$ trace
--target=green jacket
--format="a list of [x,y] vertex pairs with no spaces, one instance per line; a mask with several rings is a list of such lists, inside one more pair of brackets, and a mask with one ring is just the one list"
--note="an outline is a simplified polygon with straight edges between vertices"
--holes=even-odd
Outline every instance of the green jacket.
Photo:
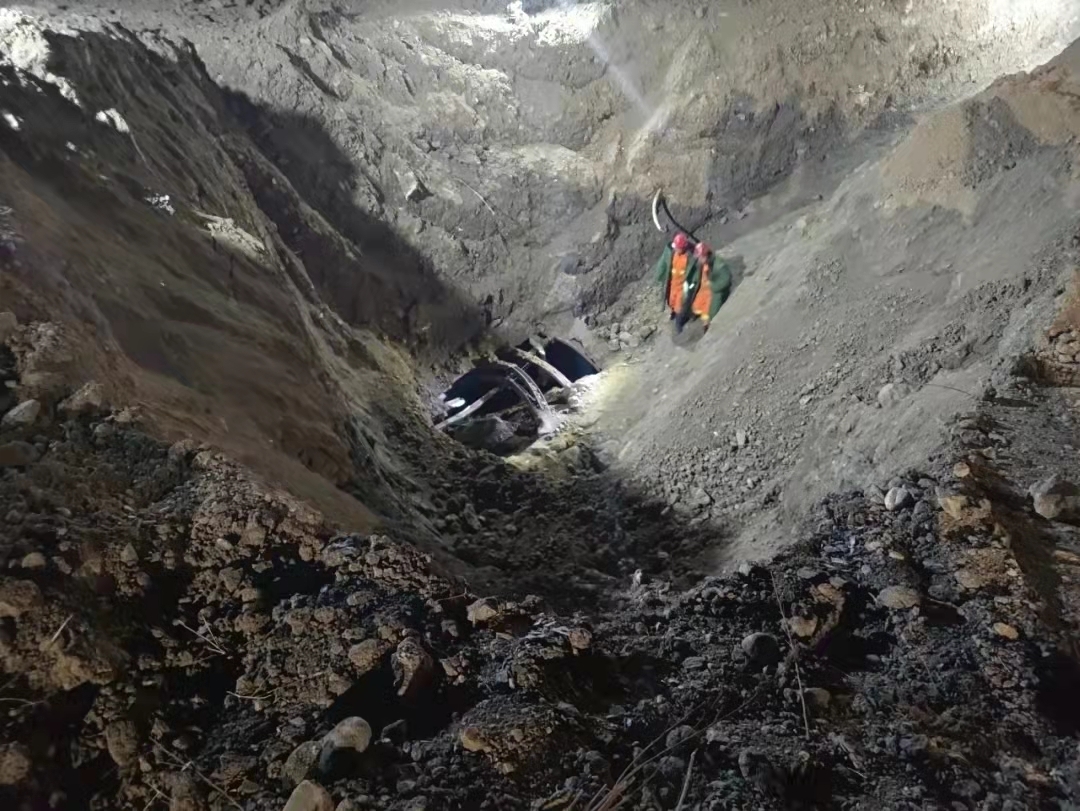
[[[663,301],[666,305],[669,298],[668,292],[671,276],[671,268],[675,250],[669,244],[662,253],[654,268],[654,281],[663,287]],[[697,260],[691,252],[688,257],[687,272],[687,278],[688,283],[697,270]]]
[[[729,295],[732,281],[730,270],[724,259],[714,253],[710,253],[708,262],[709,270],[709,282],[712,294],[709,311],[709,317],[710,323]],[[687,277],[688,292],[683,305],[683,317],[689,316],[692,303],[701,283],[701,264],[695,260],[688,268]]]

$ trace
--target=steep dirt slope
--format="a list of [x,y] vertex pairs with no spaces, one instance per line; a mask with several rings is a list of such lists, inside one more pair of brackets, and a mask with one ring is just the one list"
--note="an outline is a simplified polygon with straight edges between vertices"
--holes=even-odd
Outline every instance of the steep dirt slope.
[[67,10],[191,39],[216,81],[254,102],[246,117],[250,130],[299,190],[346,236],[363,238],[369,216],[391,224],[450,281],[510,333],[527,332],[541,322],[552,332],[567,332],[577,316],[603,314],[642,271],[642,256],[656,247],[645,204],[659,185],[692,221],[746,214],[747,203],[803,163],[813,166],[865,127],[888,127],[918,104],[974,91],[1001,74],[1036,65],[1068,43],[1077,24],[1076,7],[1067,0],[1012,3],[995,0],[919,0],[860,4],[826,1],[618,3],[388,2],[170,3],[95,1]]
[[[104,384],[106,397],[138,406],[147,422],[166,437],[194,436],[223,447],[347,521],[371,526],[373,515],[339,490],[350,491],[383,516],[401,514],[408,465],[399,451],[393,458],[382,450],[389,432],[404,431],[409,399],[409,363],[384,339],[410,340],[409,314],[423,313],[445,353],[476,332],[475,310],[425,276],[419,265],[387,275],[385,266],[362,255],[309,208],[238,127],[192,52],[163,43],[159,55],[121,34],[90,33],[78,38],[42,33],[27,20],[8,15],[4,31],[18,60],[36,48],[50,58],[74,104],[32,73],[3,68],[2,191],[9,247],[1,282],[5,306],[23,320],[49,319],[67,331],[62,350],[36,352],[27,394],[49,394],[92,378]],[[359,332],[339,317],[329,302],[366,330]]]
[[[883,160],[869,160],[852,172],[826,200],[793,211],[773,226],[736,239],[722,248],[742,278],[707,336],[694,327],[673,342],[667,334],[634,352],[638,362],[612,373],[599,400],[609,457],[666,491],[671,504],[730,528],[745,525],[744,543],[724,548],[727,561],[768,553],[787,541],[790,522],[777,523],[777,516],[796,516],[831,489],[886,487],[896,469],[920,464],[939,442],[943,422],[994,386],[997,372],[1011,369],[1046,322],[1076,263],[1077,182],[1075,140],[1080,133],[1076,96],[1078,71],[1075,46],[1046,67],[996,83],[991,89],[956,107],[927,117]],[[659,308],[656,291],[644,289],[618,329],[635,333],[655,323]],[[724,226],[708,226],[702,236],[722,236]]]

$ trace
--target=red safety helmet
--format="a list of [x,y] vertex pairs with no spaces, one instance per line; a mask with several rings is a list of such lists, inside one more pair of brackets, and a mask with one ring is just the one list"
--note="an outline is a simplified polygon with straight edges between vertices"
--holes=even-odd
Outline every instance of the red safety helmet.
[[694,253],[699,260],[705,258],[711,251],[710,246],[704,242],[700,242],[695,246]]
[[689,240],[685,233],[679,232],[673,237],[672,246],[677,252],[685,252],[689,247]]

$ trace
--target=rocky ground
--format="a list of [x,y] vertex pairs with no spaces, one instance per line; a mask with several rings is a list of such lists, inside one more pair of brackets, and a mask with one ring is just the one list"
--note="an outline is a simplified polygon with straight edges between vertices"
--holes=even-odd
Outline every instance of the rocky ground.
[[[1069,2],[636,4],[330,3],[288,2],[93,3],[0,12],[0,802],[6,808],[310,809],[1071,808],[1080,804],[1076,695],[1080,501],[1075,395],[1080,366],[1076,159],[1078,50],[945,109],[937,105],[1041,59],[1073,29]],[[558,435],[505,459],[472,451],[431,430],[427,402],[480,352],[535,328],[578,341],[607,368],[572,392],[573,417]],[[656,249],[645,202],[662,178],[676,212],[721,246],[736,272],[735,292],[711,330],[672,338],[642,275]]]
[[[351,809],[356,808],[717,808],[775,807],[1004,809],[1068,807],[1077,800],[1075,620],[1076,510],[1074,454],[1039,464],[1063,478],[1031,499],[1008,484],[1032,478],[1014,462],[1073,437],[1070,393],[1022,375],[953,423],[950,442],[928,469],[900,474],[887,490],[836,494],[815,507],[798,548],[769,565],[704,579],[685,592],[651,576],[619,577],[605,590],[606,608],[552,614],[550,598],[481,596],[408,545],[380,535],[340,534],[310,507],[258,483],[221,455],[187,441],[165,446],[141,432],[128,411],[111,411],[93,384],[56,403],[28,400],[6,412],[0,439],[4,574],[0,579],[3,726],[0,789],[10,807]],[[4,383],[19,383],[16,358],[4,348]],[[461,513],[488,517],[497,511],[465,497]],[[489,503],[508,511],[518,500],[494,492]],[[538,593],[558,596],[559,587],[540,579]]]

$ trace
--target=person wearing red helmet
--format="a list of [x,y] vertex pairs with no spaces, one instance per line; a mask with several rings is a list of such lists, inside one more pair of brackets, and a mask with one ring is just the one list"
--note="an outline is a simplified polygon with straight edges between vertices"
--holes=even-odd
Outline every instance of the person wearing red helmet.
[[722,257],[716,257],[708,243],[700,242],[694,248],[695,261],[686,279],[687,292],[684,304],[683,322],[692,316],[702,320],[705,332],[721,306],[726,300],[730,292],[731,282],[730,270]]
[[664,288],[664,302],[670,313],[670,318],[676,321],[676,330],[680,332],[684,322],[683,313],[686,300],[686,281],[696,261],[691,251],[690,241],[686,234],[678,232],[662,254],[655,267],[655,279]]

